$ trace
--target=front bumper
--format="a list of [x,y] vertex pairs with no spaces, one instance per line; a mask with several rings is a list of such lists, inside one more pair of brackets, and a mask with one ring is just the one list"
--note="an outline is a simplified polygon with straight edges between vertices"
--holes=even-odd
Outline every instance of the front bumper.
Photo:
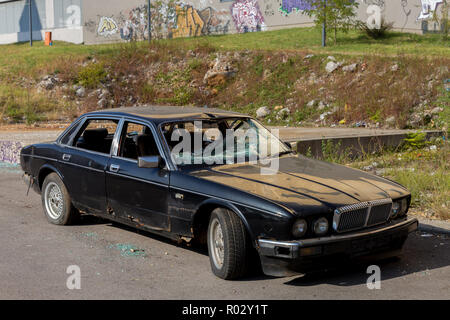
[[402,247],[410,232],[417,230],[418,226],[418,222],[416,218],[408,219],[392,222],[386,225],[350,233],[320,238],[292,241],[278,241],[263,239],[258,239],[258,249],[264,273],[268,275],[277,276],[286,276],[309,271],[322,265],[326,265],[332,261],[374,255],[382,253],[397,253]]

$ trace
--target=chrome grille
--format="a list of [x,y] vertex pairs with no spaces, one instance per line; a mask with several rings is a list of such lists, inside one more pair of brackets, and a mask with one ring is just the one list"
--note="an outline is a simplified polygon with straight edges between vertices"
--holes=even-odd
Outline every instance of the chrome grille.
[[370,212],[369,218],[366,226],[370,226],[378,224],[387,221],[391,212],[392,204],[392,202],[390,202],[385,204],[377,205],[371,207]]
[[341,216],[339,224],[339,228],[338,231],[351,230],[358,228],[363,227],[367,219],[367,215],[368,211],[366,207],[362,209],[358,209],[353,211],[347,212]]
[[341,207],[335,210],[333,222],[333,229],[338,232],[344,232],[359,229],[367,226],[371,226],[382,223],[387,221],[390,215],[392,204],[392,199],[382,199],[373,201],[363,202],[347,206]]

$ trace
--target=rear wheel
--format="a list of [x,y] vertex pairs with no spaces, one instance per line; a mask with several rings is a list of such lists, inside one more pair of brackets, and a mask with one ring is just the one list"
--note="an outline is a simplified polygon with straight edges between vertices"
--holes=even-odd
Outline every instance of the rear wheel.
[[219,277],[227,280],[236,279],[245,275],[248,265],[248,259],[249,255],[247,234],[243,223],[239,217],[231,211],[223,208],[216,208],[211,215],[207,235],[207,241],[211,267],[214,274]]
[[41,197],[45,216],[50,223],[58,225],[68,225],[73,223],[79,218],[79,212],[73,207],[70,196],[64,184],[60,178],[56,173],[52,173],[47,175],[43,183]]

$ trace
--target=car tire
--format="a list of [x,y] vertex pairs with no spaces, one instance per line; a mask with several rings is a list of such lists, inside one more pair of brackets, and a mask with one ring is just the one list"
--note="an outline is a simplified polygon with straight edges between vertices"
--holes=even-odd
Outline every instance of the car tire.
[[60,225],[69,225],[75,223],[79,217],[79,213],[72,204],[70,195],[60,177],[56,173],[47,174],[42,186],[41,196],[44,213],[48,221],[53,224]]
[[211,267],[214,274],[220,278],[227,280],[237,279],[245,275],[247,271],[249,254],[247,233],[244,225],[241,219],[232,211],[222,208],[217,208],[211,214],[207,234],[207,244]]

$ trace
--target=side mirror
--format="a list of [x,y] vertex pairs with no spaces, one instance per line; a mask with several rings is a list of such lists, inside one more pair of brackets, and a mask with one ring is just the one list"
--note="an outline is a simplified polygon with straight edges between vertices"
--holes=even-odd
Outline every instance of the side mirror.
[[160,168],[164,167],[165,164],[163,159],[159,156],[147,156],[143,157],[139,157],[138,160],[138,167],[141,168]]

